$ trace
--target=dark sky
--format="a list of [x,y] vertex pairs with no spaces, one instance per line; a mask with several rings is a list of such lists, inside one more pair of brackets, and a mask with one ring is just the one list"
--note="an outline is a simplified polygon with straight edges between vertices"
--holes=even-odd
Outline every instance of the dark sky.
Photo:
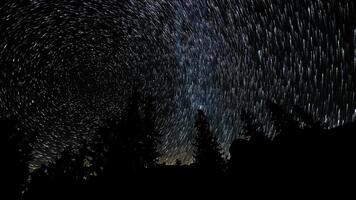
[[183,0],[145,0],[141,1],[91,0],[24,0],[20,1],[4,1],[0,3],[0,106],[3,115],[16,115],[25,127],[36,131],[40,134],[35,155],[39,161],[51,159],[65,147],[76,147],[90,136],[106,117],[122,112],[130,86],[137,85],[143,96],[153,96],[157,105],[157,127],[164,136],[161,150],[163,154],[161,160],[169,163],[178,158],[186,162],[191,162],[191,146],[193,119],[196,109],[203,109],[208,114],[212,128],[226,151],[233,139],[238,136],[240,127],[239,113],[242,107],[254,112],[263,124],[266,133],[273,134],[268,114],[264,105],[265,100],[271,99],[288,106],[297,104],[332,127],[350,122],[356,108],[355,89],[355,34],[356,4],[351,0],[207,0],[203,1]]

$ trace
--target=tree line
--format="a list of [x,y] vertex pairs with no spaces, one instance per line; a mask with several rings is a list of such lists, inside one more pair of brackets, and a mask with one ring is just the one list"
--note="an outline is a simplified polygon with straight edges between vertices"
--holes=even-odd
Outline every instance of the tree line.
[[52,162],[42,166],[33,172],[29,172],[28,163],[32,158],[32,145],[35,141],[36,134],[23,131],[15,119],[2,119],[0,123],[1,135],[2,171],[5,176],[1,179],[6,187],[5,193],[13,199],[36,199],[48,195],[61,196],[69,194],[81,196],[99,194],[95,191],[116,190],[121,183],[127,188],[142,186],[149,187],[151,183],[146,181],[157,179],[197,179],[203,177],[216,177],[221,176],[233,178],[261,177],[273,174],[287,174],[297,176],[308,174],[318,175],[322,176],[326,171],[342,174],[352,170],[352,160],[355,150],[354,143],[356,126],[355,122],[332,129],[327,129],[326,125],[298,106],[287,109],[272,101],[267,101],[266,105],[270,112],[274,128],[277,134],[274,138],[267,137],[254,114],[243,108],[240,112],[240,117],[243,124],[240,135],[244,137],[235,138],[230,147],[230,158],[225,158],[216,136],[211,130],[208,118],[203,110],[198,110],[195,116],[195,137],[192,143],[194,147],[194,163],[190,165],[183,165],[178,160],[175,166],[166,166],[157,162],[160,155],[158,147],[162,139],[155,124],[155,105],[153,99],[149,98],[142,99],[139,93],[134,91],[129,99],[123,116],[113,116],[106,120],[91,139],[85,142],[78,151],[64,150],[60,156]]

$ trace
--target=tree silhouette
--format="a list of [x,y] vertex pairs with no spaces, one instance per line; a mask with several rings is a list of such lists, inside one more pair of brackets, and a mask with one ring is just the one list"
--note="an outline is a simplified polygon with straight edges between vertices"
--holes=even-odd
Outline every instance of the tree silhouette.
[[181,166],[182,164],[181,160],[180,159],[176,159],[175,164],[177,166]]
[[155,127],[155,118],[154,114],[155,110],[155,106],[152,98],[148,97],[145,103],[144,110],[144,116],[143,120],[145,139],[144,137],[143,149],[142,149],[144,164],[146,168],[151,168],[153,167],[157,164],[158,158],[160,154],[157,147],[160,142],[160,138],[161,136],[158,132]]
[[195,163],[200,170],[207,171],[218,172],[222,170],[224,162],[222,156],[221,149],[217,141],[217,139],[210,130],[209,124],[206,116],[202,110],[198,110],[198,112],[195,117],[195,122],[196,136],[193,145],[195,147],[194,154]]
[[30,182],[28,187],[24,195],[24,199],[36,199],[46,196],[50,193],[50,190],[52,190],[52,182],[51,178],[52,178],[49,173],[48,166],[44,164],[42,164],[40,168],[31,173],[30,177]]
[[[137,90],[133,90],[132,95],[129,100],[127,109],[125,113],[121,123],[122,127],[118,127],[118,136],[117,140],[118,144],[113,147],[114,151],[120,154],[121,163],[121,167],[124,167],[124,170],[134,172],[139,170],[144,167],[144,163],[143,152],[145,139],[144,128],[142,117],[139,104],[141,99],[139,94]],[[119,124],[121,122],[116,122]]]
[[3,196],[11,197],[11,199],[20,199],[25,188],[25,184],[27,180],[29,171],[29,167],[28,163],[31,158],[31,148],[30,144],[32,139],[33,133],[27,134],[19,128],[17,120],[13,119],[0,119],[0,139],[1,165],[1,169],[3,176],[1,179],[2,184],[5,188]]
[[87,148],[86,150],[86,145],[83,145],[78,152],[73,151],[68,149],[62,152],[62,155],[53,163],[49,166],[50,174],[54,177],[52,177],[57,183],[65,185],[80,185],[84,183],[89,177],[90,170],[86,165],[86,161],[88,153]]
[[132,94],[128,101],[127,107],[124,111],[122,116],[114,116],[104,122],[104,124],[98,131],[94,140],[94,144],[91,148],[90,146],[93,163],[91,167],[95,167],[96,175],[101,176],[97,172],[103,171],[102,172],[106,178],[111,179],[115,177],[128,175],[136,172],[141,171],[145,168],[151,168],[156,165],[159,155],[157,147],[160,140],[160,135],[155,128],[154,105],[153,100],[148,97],[144,104],[137,90],[133,90]]
[[64,150],[61,155],[56,160],[52,162],[47,165],[43,165],[38,169],[31,174],[31,179],[30,184],[28,190],[25,194],[25,199],[35,199],[42,198],[50,196],[54,196],[56,198],[64,198],[73,197],[77,195],[83,194],[83,186],[85,186],[87,180],[85,179],[88,171],[84,165],[85,157],[84,152],[82,147],[78,154],[68,149]]

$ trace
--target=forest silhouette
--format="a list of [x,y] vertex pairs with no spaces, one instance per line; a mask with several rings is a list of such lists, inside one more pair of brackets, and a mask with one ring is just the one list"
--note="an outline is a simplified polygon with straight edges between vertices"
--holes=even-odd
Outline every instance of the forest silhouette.
[[105,199],[102,195],[118,195],[141,188],[152,193],[156,193],[163,188],[170,188],[182,183],[186,189],[201,183],[214,184],[217,179],[228,179],[237,182],[252,179],[274,179],[279,176],[286,178],[313,178],[322,180],[326,178],[346,176],[355,169],[353,162],[355,147],[354,143],[355,139],[356,121],[339,127],[328,129],[325,124],[318,120],[298,106],[288,109],[272,101],[266,101],[266,106],[269,110],[276,135],[272,138],[262,131],[262,126],[253,114],[246,109],[239,111],[243,126],[239,137],[234,140],[229,148],[230,154],[229,158],[224,157],[216,136],[211,130],[208,118],[203,110],[197,110],[194,123],[195,131],[195,138],[191,142],[194,148],[194,162],[189,165],[184,165],[178,159],[175,165],[158,164],[160,153],[157,147],[161,141],[161,137],[154,122],[155,105],[151,98],[142,98],[139,93],[134,90],[131,95],[124,113],[124,117],[114,116],[107,119],[92,138],[83,144],[79,151],[65,150],[56,160],[33,171],[29,171],[28,163],[33,159],[32,147],[36,140],[36,133],[27,133],[20,128],[16,119],[1,119],[0,124],[1,135],[2,171],[4,176],[1,180],[5,186],[4,195],[17,199],[54,199],[74,198],[87,199],[98,197]]

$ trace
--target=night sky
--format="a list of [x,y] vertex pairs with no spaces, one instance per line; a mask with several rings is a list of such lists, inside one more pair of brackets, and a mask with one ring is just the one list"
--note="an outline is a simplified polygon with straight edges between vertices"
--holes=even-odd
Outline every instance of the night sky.
[[242,107],[255,113],[265,132],[272,137],[274,132],[264,101],[271,99],[286,106],[299,105],[331,127],[350,122],[356,110],[356,50],[356,4],[351,0],[141,0],[5,0],[0,3],[0,106],[1,116],[15,115],[26,129],[38,132],[38,142],[35,146],[35,164],[53,159],[64,148],[76,148],[92,136],[105,119],[124,110],[131,87],[137,87],[144,98],[152,96],[157,106],[156,120],[157,128],[163,135],[161,148],[162,162],[171,163],[178,158],[187,163],[191,162],[194,115],[198,109],[204,110],[209,117],[211,127],[226,152],[231,142],[238,136],[241,124],[239,114]]

